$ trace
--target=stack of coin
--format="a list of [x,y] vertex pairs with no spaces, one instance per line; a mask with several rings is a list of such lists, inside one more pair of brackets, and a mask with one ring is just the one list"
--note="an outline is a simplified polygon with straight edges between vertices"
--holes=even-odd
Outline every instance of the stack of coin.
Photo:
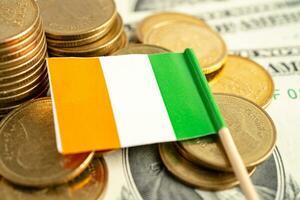
[[[205,137],[174,143],[160,144],[160,154],[163,162],[168,170],[175,176],[186,183],[195,187],[213,190],[217,190],[224,189],[235,186],[238,182],[233,173],[229,162],[217,134]],[[215,94],[215,98],[226,121],[231,132],[240,154],[250,174],[254,172],[256,166],[260,164],[270,156],[275,146],[276,138],[276,131],[273,122],[266,112],[258,106],[250,101],[237,96],[225,94]]]
[[113,0],[63,0],[65,1],[57,0],[38,0],[39,7],[40,7],[45,29],[47,40],[49,56],[80,57],[90,57],[108,55],[117,50],[126,46],[128,40],[124,30],[123,22],[119,14],[117,13],[116,6]]
[[38,6],[34,0],[1,0],[0,3],[0,119],[13,109],[17,107],[22,103],[30,99],[38,97],[46,94],[48,87],[47,68],[46,70],[45,60],[47,48],[42,23]]
[[227,48],[225,43],[220,35],[212,30],[205,22],[195,17],[180,13],[173,13],[165,12],[152,15],[144,19],[138,24],[136,33],[137,37],[142,43],[147,44],[158,45],[174,52],[183,52],[185,48],[193,48],[196,54],[203,71],[207,78],[213,92],[220,92],[229,94],[233,94],[244,97],[265,108],[269,103],[272,98],[272,95],[274,91],[274,86],[272,78],[268,72],[260,65],[246,58],[230,55],[227,54]]
[[0,180],[0,189],[1,199],[7,200],[16,199],[78,199],[95,200],[100,198],[104,193],[108,177],[106,165],[103,158],[97,158],[93,160],[94,152],[69,155],[64,156],[57,151],[56,146],[52,107],[50,98],[42,98],[30,101],[17,108],[4,118],[0,124],[0,173],[2,177]]

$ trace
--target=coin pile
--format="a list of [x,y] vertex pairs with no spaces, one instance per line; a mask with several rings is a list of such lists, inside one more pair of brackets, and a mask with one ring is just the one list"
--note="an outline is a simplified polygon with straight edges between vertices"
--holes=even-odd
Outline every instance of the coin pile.
[[103,158],[97,158],[93,159],[94,153],[87,153],[68,155],[64,156],[56,150],[55,133],[52,110],[51,98],[42,98],[30,101],[17,108],[4,118],[0,124],[0,173],[2,177],[0,180],[0,192],[2,200],[21,199],[77,199],[96,200],[100,198],[104,193],[107,182],[108,174],[105,162]]
[[47,40],[49,56],[72,57],[93,57],[105,55],[108,55],[117,50],[126,46],[128,40],[124,30],[123,22],[119,14],[117,13],[116,6],[113,0],[63,0],[65,1],[55,0],[50,1],[46,0],[37,0],[40,8],[42,17],[44,24]]
[[268,72],[260,65],[246,58],[232,55],[228,55],[226,44],[220,35],[211,29],[204,21],[192,16],[180,13],[174,13],[164,12],[148,16],[137,25],[137,31],[136,35],[140,42],[147,44],[157,45],[167,49],[173,52],[183,52],[187,48],[193,48],[195,52],[203,71],[207,78],[213,92],[219,92],[238,95],[244,97],[265,108],[269,103],[272,98],[274,90],[274,86],[272,78]]
[[42,23],[38,6],[34,0],[11,0],[3,1],[0,1],[0,119],[13,109],[17,107],[22,103],[30,99],[44,95],[48,89],[48,84],[47,71],[45,63],[45,58],[47,54],[47,48]]
[[[217,135],[213,135],[191,140],[183,141],[176,143],[171,143],[161,144],[159,149],[162,160],[168,170],[175,176],[186,183],[195,187],[212,190],[219,190],[229,188],[239,184],[236,179],[221,143]],[[231,132],[233,138],[250,175],[255,171],[255,167],[267,159],[271,154],[275,146],[276,138],[276,132],[275,127],[271,119],[264,110],[252,102],[241,97],[225,94],[215,94],[215,99],[218,104],[226,122]]]

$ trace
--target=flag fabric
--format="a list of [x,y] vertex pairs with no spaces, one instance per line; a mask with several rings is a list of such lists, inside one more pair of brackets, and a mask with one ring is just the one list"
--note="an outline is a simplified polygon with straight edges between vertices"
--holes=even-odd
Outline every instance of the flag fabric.
[[64,154],[76,153],[97,150],[106,150],[148,144],[189,139],[217,133],[225,124],[211,93],[204,75],[192,50],[188,49],[183,53],[170,53],[146,55],[131,55],[111,56],[95,58],[48,58],[47,60],[53,106],[55,128],[58,151]]

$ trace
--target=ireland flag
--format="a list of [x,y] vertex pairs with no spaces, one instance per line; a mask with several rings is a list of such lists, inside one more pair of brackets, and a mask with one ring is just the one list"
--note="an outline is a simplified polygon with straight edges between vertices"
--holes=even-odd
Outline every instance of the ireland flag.
[[196,58],[192,50],[188,49],[183,53],[170,53],[147,55],[133,55],[111,56],[95,58],[48,58],[48,67],[51,89],[58,150],[65,154],[97,150],[104,150],[163,142],[190,139],[216,133],[225,126],[224,122]]

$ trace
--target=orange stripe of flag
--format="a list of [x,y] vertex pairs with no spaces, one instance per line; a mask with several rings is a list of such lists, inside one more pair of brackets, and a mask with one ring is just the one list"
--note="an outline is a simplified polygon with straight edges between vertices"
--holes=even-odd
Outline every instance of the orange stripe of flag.
[[59,58],[48,60],[51,77],[52,89],[57,115],[60,132],[63,153],[88,151],[90,149],[105,149],[118,148],[120,147],[120,143],[109,97],[104,77],[99,59],[82,59]]

